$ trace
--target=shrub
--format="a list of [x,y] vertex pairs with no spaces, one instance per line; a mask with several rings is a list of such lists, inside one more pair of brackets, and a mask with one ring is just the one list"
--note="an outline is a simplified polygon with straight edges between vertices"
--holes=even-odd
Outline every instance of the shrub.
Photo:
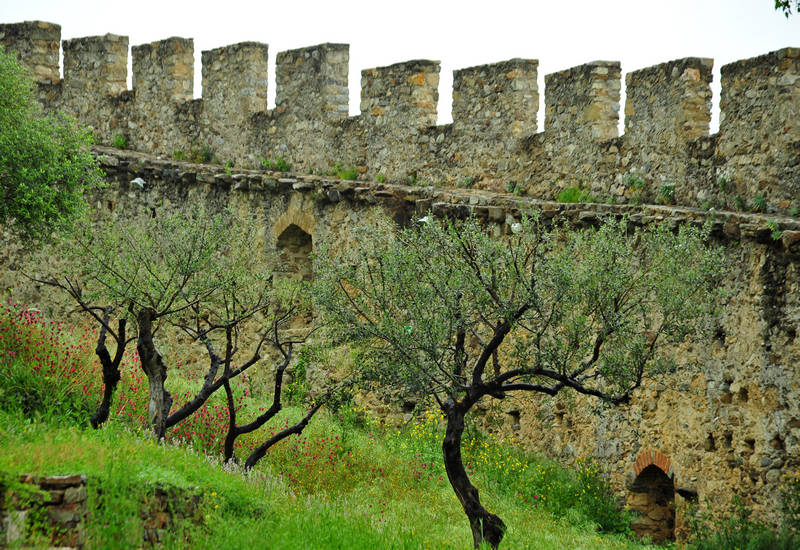
[[100,186],[102,174],[88,148],[92,141],[91,132],[78,127],[73,119],[62,115],[46,115],[34,96],[34,84],[17,61],[16,54],[7,54],[0,46],[0,223],[25,241],[48,240],[52,232],[69,229],[75,218],[85,211],[84,190]]

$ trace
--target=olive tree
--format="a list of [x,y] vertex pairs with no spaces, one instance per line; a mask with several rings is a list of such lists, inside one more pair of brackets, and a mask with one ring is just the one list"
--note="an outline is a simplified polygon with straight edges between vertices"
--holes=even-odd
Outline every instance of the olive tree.
[[476,549],[483,541],[497,548],[506,527],[501,518],[485,509],[464,467],[461,448],[466,415],[480,399],[502,399],[515,392],[534,392],[552,396],[567,389],[615,404],[625,403],[648,372],[667,370],[672,362],[662,351],[666,344],[681,342],[700,327],[713,304],[722,253],[706,246],[700,230],[684,226],[673,232],[667,227],[635,228],[627,221],[610,219],[598,227],[580,230],[546,229],[534,215],[512,225],[512,235],[498,239],[475,219],[461,221],[437,220],[428,215],[413,226],[399,230],[388,222],[364,228],[359,234],[361,246],[340,254],[322,253],[315,262],[315,302],[332,339],[353,344],[361,351],[362,368],[371,380],[434,401],[447,419],[442,447],[445,471],[468,519]]
[[[141,366],[147,377],[149,389],[148,423],[156,440],[164,437],[167,431],[195,413],[214,393],[225,388],[231,422],[225,445],[225,461],[234,459],[233,444],[236,438],[261,427],[281,410],[282,377],[292,358],[292,347],[303,342],[313,329],[309,328],[286,332],[289,322],[307,304],[301,284],[285,277],[273,279],[269,258],[258,252],[257,227],[253,220],[238,220],[227,210],[212,215],[201,208],[166,213],[158,210],[115,220],[87,225],[70,240],[59,246],[68,256],[65,272],[38,280],[65,290],[85,313],[90,314],[101,327],[96,351],[102,365],[105,389],[102,402],[90,421],[96,428],[107,419],[114,390],[120,378],[119,366],[126,346],[135,340]],[[209,361],[202,385],[194,397],[173,411],[173,395],[166,388],[168,361],[155,345],[168,326],[182,331],[205,347]],[[273,345],[283,358],[275,373],[273,406],[254,421],[237,427],[231,382],[259,363],[264,345]],[[278,435],[286,436],[300,432],[323,403],[318,400],[304,419]],[[262,443],[248,459],[247,466],[252,467],[279,438]],[[245,330],[251,335],[250,355],[241,359],[240,335]],[[105,342],[109,336],[116,342],[113,358]],[[126,335],[130,326],[134,326],[134,335]]]
[[101,172],[87,147],[91,142],[91,133],[78,127],[73,120],[60,114],[45,115],[37,102],[33,91],[34,83],[17,61],[16,55],[6,52],[0,46],[0,223],[5,224],[26,243],[48,239],[51,232],[68,228],[84,206],[83,191],[101,184]]

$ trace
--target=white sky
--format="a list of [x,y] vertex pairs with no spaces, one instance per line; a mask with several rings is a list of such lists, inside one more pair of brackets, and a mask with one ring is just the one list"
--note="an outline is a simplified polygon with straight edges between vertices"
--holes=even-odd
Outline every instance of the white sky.
[[714,58],[714,118],[711,131],[716,131],[719,94],[719,68],[729,62],[766,53],[787,46],[800,47],[800,14],[787,19],[773,9],[774,0],[626,0],[472,1],[402,0],[390,2],[353,0],[308,1],[293,0],[249,2],[241,0],[207,1],[140,0],[132,3],[109,0],[0,0],[0,23],[40,20],[61,24],[63,39],[111,33],[129,36],[131,46],[175,36],[195,38],[195,97],[200,95],[200,51],[243,41],[259,41],[269,44],[270,62],[269,87],[271,107],[274,103],[274,63],[276,52],[327,42],[350,43],[350,115],[359,113],[360,70],[420,58],[441,60],[439,122],[450,122],[452,70],[517,57],[538,59],[540,94],[539,130],[543,129],[544,75],[597,59],[621,60],[623,73],[666,61],[690,56]]

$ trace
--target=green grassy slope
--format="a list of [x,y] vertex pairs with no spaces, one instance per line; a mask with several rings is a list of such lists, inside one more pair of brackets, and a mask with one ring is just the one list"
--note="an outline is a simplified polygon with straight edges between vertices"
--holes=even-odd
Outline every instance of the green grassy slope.
[[[469,548],[471,543],[468,525],[444,474],[440,456],[441,418],[430,412],[401,430],[383,430],[353,406],[337,417],[323,411],[301,435],[278,444],[249,476],[221,466],[218,459],[219,427],[225,420],[220,402],[212,402],[190,424],[176,427],[168,443],[156,444],[142,427],[143,385],[133,356],[126,364],[112,417],[101,431],[85,427],[86,414],[96,403],[100,385],[91,350],[91,334],[67,331],[21,309],[9,308],[0,317],[0,471],[10,473],[62,474],[85,473],[89,478],[88,541],[92,548],[128,548],[141,543],[140,503],[147,489],[157,483],[202,494],[198,523],[186,523],[170,532],[166,547],[209,548],[415,548]],[[494,440],[473,431],[464,454],[487,508],[502,516],[509,528],[501,548],[562,549],[645,549],[623,533],[605,533],[623,528],[625,517],[616,509],[601,476],[588,461],[569,471],[532,455],[510,443]],[[270,396],[255,397],[245,391],[239,396],[242,408],[255,414]],[[288,407],[272,431],[303,415],[302,406]],[[260,439],[268,437],[269,430],[242,444],[240,454]],[[94,506],[101,497],[97,489],[102,489],[103,508]],[[193,389],[186,377],[180,384]]]

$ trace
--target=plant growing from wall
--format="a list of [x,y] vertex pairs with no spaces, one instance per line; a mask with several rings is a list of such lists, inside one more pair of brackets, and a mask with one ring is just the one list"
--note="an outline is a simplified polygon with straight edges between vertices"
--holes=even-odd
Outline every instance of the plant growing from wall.
[[779,228],[779,223],[775,220],[768,220],[765,225],[770,229],[771,233],[771,238],[776,241],[781,239],[782,235],[782,231]]
[[265,158],[261,160],[262,165],[263,169],[268,171],[287,172],[291,171],[291,165],[286,160],[279,156],[274,159],[267,159]]
[[752,211],[757,212],[765,212],[767,208],[767,202],[765,196],[762,194],[758,194],[752,198],[750,205]]
[[660,187],[658,195],[658,203],[668,205],[675,204],[675,183],[665,183]]
[[719,174],[717,178],[717,184],[721,192],[724,193],[728,192],[730,190],[730,186],[732,182],[732,177],[728,172],[724,172]]
[[44,114],[34,95],[32,81],[17,61],[16,55],[7,53],[0,46],[0,223],[29,244],[39,240],[48,240],[52,232],[68,229],[85,207],[83,192],[101,185],[102,174],[88,149],[92,140],[90,132],[78,127],[73,120],[65,116]]
[[127,149],[128,145],[127,139],[123,134],[118,134],[113,137],[112,142],[112,147],[119,149]]
[[339,179],[348,180],[356,180],[358,176],[358,172],[355,166],[351,165],[349,167],[345,167],[341,162],[335,162],[332,166],[330,170],[328,171],[328,175],[333,176]]
[[588,191],[579,186],[573,186],[563,190],[557,195],[556,200],[563,203],[585,203],[596,202],[595,197]]
[[207,164],[216,162],[214,149],[210,145],[206,144],[198,147],[196,146],[190,149],[188,154],[181,150],[176,150],[172,152],[172,157],[179,160],[188,160],[195,163],[202,163]]
[[360,229],[361,247],[335,259],[323,250],[316,260],[315,301],[333,341],[354,343],[360,353],[359,361],[365,376],[415,399],[430,399],[439,407],[447,422],[442,451],[447,476],[469,522],[476,549],[484,542],[496,548],[504,535],[505,522],[485,508],[464,467],[461,451],[466,416],[481,399],[504,399],[517,391],[553,395],[567,389],[599,398],[610,404],[623,404],[648,372],[665,370],[673,365],[660,351],[665,344],[682,341],[699,329],[713,308],[722,259],[720,251],[708,248],[700,231],[683,226],[674,234],[665,226],[636,230],[625,221],[608,220],[596,229],[548,232],[534,215],[515,223],[508,240],[498,240],[474,219],[461,222],[436,219],[428,215],[415,226],[399,230],[387,222]]
[[630,191],[632,200],[635,204],[641,204],[645,202],[647,198],[646,187],[646,183],[643,177],[637,173],[631,172],[624,177],[624,182],[628,190]]

